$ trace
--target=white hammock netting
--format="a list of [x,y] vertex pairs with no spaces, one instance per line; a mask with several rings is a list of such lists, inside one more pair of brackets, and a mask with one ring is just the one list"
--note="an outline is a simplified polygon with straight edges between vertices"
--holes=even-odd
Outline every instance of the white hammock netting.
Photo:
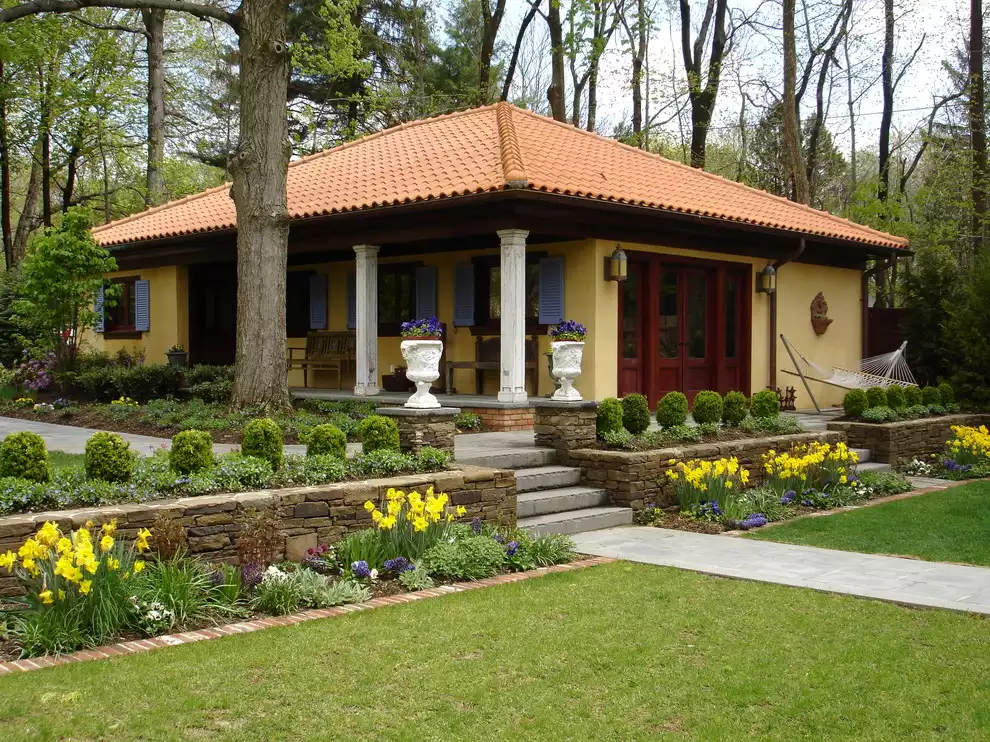
[[865,389],[876,386],[882,387],[895,386],[907,387],[918,386],[904,356],[906,341],[895,351],[864,359],[860,362],[858,371],[840,367],[820,365],[810,360],[781,335],[781,339],[789,351],[796,364],[802,366],[791,374],[806,377],[810,380],[817,381],[847,389]]

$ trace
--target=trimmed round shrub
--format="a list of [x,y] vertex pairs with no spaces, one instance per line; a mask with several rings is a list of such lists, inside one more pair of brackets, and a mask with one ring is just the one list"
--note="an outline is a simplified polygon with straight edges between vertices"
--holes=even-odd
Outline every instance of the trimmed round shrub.
[[905,399],[903,387],[898,386],[891,386],[886,390],[887,402],[889,407],[895,410],[900,410],[905,408]]
[[764,389],[754,394],[751,399],[750,406],[750,411],[753,417],[759,419],[772,419],[778,417],[780,410],[780,403],[776,393],[768,389]]
[[196,430],[185,430],[173,436],[169,457],[170,469],[185,475],[210,468],[213,463],[212,438],[208,432]]
[[876,386],[866,389],[866,393],[868,404],[868,408],[881,407],[888,406],[887,392],[884,388]]
[[283,460],[283,434],[281,429],[275,421],[270,418],[258,418],[251,421],[244,427],[241,445],[241,451],[244,456],[251,456],[263,459],[269,463],[275,472],[279,469]]
[[726,394],[723,404],[723,413],[722,415],[723,423],[731,427],[737,427],[745,419],[747,412],[747,400],[744,394],[738,391],[731,391]]
[[309,431],[306,452],[306,456],[331,455],[341,459],[346,458],[346,435],[338,428],[330,424],[319,424]]
[[358,434],[361,439],[363,453],[368,453],[379,450],[400,451],[400,443],[398,427],[393,419],[380,415],[370,415],[361,422],[358,428]]
[[641,394],[629,394],[621,400],[622,412],[621,424],[633,435],[638,435],[646,431],[649,426],[651,418],[647,398]]
[[705,390],[699,392],[695,397],[692,412],[692,416],[698,425],[709,424],[714,424],[720,421],[723,414],[724,404],[721,395],[714,391]]
[[937,387],[927,386],[922,389],[922,403],[929,406],[938,405],[942,404],[940,392]]
[[862,389],[853,389],[845,393],[843,400],[843,404],[844,414],[848,417],[857,418],[861,417],[862,413],[870,406],[866,392]]
[[624,429],[624,413],[623,406],[617,398],[609,397],[602,400],[599,404],[597,409],[596,432],[598,437],[601,438],[607,434],[617,433]]
[[87,478],[111,482],[127,482],[131,477],[133,466],[133,456],[128,443],[118,434],[104,431],[100,431],[91,436],[85,444],[85,469]]
[[953,387],[948,382],[941,382],[937,388],[940,396],[941,404],[945,406],[950,405],[955,403],[955,396]]
[[656,413],[656,418],[659,425],[663,428],[672,427],[682,425],[686,422],[688,414],[688,401],[685,395],[681,392],[673,391],[665,395],[658,403]]
[[50,481],[51,475],[46,447],[43,438],[36,433],[27,431],[8,434],[0,444],[0,477],[14,477],[35,482],[45,483]]
[[909,408],[914,407],[922,404],[922,394],[920,389],[916,386],[904,387],[905,404]]

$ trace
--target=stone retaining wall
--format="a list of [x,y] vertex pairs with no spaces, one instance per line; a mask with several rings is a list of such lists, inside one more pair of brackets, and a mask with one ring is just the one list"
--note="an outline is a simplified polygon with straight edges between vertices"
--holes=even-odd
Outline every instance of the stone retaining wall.
[[[371,518],[362,506],[366,500],[379,501],[390,487],[423,492],[432,484],[437,492],[447,492],[453,505],[463,505],[467,510],[466,521],[478,516],[489,522],[514,527],[516,519],[516,485],[514,472],[465,465],[456,470],[428,474],[280,489],[184,498],[143,503],[0,517],[0,551],[17,550],[27,536],[35,532],[46,521],[54,521],[65,531],[83,526],[89,519],[98,524],[117,519],[119,536],[131,540],[140,528],[151,528],[159,513],[180,520],[185,530],[189,552],[214,561],[237,561],[236,539],[248,511],[277,503],[280,530],[285,539],[281,557],[300,560],[309,548],[337,541],[349,532],[371,527]],[[17,579],[4,571],[0,576],[0,596],[19,594]]]
[[951,436],[951,427],[956,425],[975,426],[990,424],[990,414],[957,414],[938,417],[890,423],[878,424],[858,422],[829,422],[827,429],[845,434],[850,447],[871,449],[871,459],[895,466],[903,465],[915,458],[920,458],[943,452],[946,442]]
[[571,465],[570,451],[596,445],[597,437],[596,432],[597,410],[598,403],[594,401],[584,401],[570,402],[547,400],[538,400],[533,402],[535,413],[535,424],[534,429],[536,446],[555,449],[557,453],[557,463],[563,465]]
[[794,446],[815,441],[834,443],[842,441],[845,437],[839,432],[820,432],[776,436],[715,443],[696,444],[646,451],[576,450],[569,453],[570,465],[582,468],[582,482],[607,489],[611,505],[641,510],[649,503],[662,507],[668,507],[676,504],[675,492],[665,472],[671,468],[670,460],[713,459],[736,457],[742,466],[749,469],[752,477],[751,483],[758,483],[762,477],[761,456],[770,450],[781,452],[791,450]]

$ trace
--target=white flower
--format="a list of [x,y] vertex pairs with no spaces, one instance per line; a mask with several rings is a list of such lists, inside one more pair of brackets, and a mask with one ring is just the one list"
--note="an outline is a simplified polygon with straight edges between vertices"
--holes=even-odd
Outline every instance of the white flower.
[[370,576],[371,580],[376,580],[378,577],[378,570],[373,568],[370,572]]

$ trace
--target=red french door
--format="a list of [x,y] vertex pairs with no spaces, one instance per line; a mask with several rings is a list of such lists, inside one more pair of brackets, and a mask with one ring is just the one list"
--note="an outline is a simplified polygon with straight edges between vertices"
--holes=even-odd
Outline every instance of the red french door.
[[723,393],[735,389],[748,391],[749,327],[749,267],[702,261],[671,261],[668,256],[639,254],[630,258],[629,279],[622,285],[619,312],[619,351],[618,390],[620,395],[638,392],[645,394],[653,407],[658,399],[670,391],[682,391],[691,402],[699,391],[713,389]]

